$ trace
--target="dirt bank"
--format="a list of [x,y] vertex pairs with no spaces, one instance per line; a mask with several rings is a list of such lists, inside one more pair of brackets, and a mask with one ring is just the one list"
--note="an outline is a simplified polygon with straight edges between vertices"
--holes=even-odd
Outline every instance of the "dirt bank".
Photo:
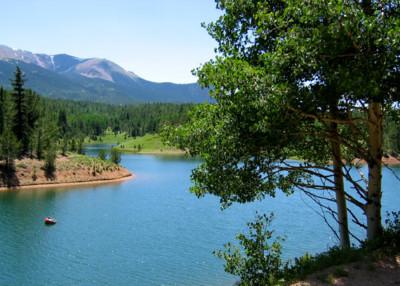
[[103,161],[98,159],[80,155],[71,155],[67,157],[59,156],[56,160],[56,169],[53,173],[49,173],[44,170],[44,161],[40,161],[33,159],[26,158],[21,160],[16,160],[15,165],[15,172],[8,174],[4,172],[0,172],[0,190],[41,188],[58,186],[62,187],[79,185],[118,182],[133,178],[133,176],[127,169],[107,161]]

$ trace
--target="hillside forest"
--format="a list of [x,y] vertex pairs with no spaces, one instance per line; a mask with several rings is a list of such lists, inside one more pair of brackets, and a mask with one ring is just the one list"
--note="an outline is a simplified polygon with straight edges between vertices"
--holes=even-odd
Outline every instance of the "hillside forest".
[[[4,160],[24,156],[32,156],[40,159],[51,150],[59,150],[82,151],[84,139],[89,138],[93,140],[99,139],[107,129],[116,134],[124,133],[126,138],[141,136],[148,134],[158,134],[164,126],[174,126],[187,122],[189,114],[195,104],[152,103],[129,105],[118,105],[47,98],[41,96],[34,91],[24,88],[25,77],[22,70],[17,68],[12,83],[13,89],[9,90],[0,87],[0,158]],[[392,112],[386,119],[384,125],[384,140],[386,153],[397,156],[400,151],[400,133],[398,112]]]
[[29,89],[25,89],[24,84],[26,79],[22,70],[17,68],[15,72],[11,91],[0,87],[0,160],[4,161],[6,170],[13,168],[13,161],[17,158],[27,157],[50,160],[55,157],[58,152],[64,154],[69,151],[82,153],[85,138],[95,140],[107,130],[117,133],[123,133],[126,138],[158,133],[163,125],[183,123],[187,118],[187,111],[192,108],[192,104],[178,104],[162,103],[131,105],[115,105],[46,98]]

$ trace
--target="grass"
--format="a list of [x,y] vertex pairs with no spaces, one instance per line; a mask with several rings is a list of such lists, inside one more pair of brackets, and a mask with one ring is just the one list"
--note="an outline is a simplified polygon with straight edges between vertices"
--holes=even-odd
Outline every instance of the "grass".
[[[312,256],[307,254],[295,260],[290,267],[286,269],[284,275],[287,281],[294,281],[303,279],[309,275],[331,267],[335,267],[329,274],[318,274],[317,279],[329,284],[333,283],[336,278],[345,277],[349,277],[349,272],[342,266],[353,262],[360,262],[366,264],[368,271],[375,271],[375,266],[373,262],[382,259],[396,255],[400,252],[400,212],[395,212],[387,213],[387,218],[385,221],[386,227],[381,237],[371,242],[364,242],[361,246],[357,248],[341,249],[337,247],[333,247],[326,252]],[[355,268],[360,268],[360,265],[356,265]]]
[[133,138],[130,138],[125,141],[121,142],[117,147],[118,149],[122,151],[135,152],[144,152],[142,153],[151,152],[155,152],[153,151],[161,152],[166,149],[168,148],[163,144],[159,135],[150,134],[146,134],[145,136]]
[[114,133],[108,129],[97,140],[93,140],[89,138],[85,138],[85,144],[96,144],[100,143],[109,144],[116,144],[116,149],[122,152],[129,153],[156,154],[177,154],[184,153],[180,150],[163,144],[161,138],[158,134],[147,134],[143,136],[139,137],[129,137],[125,132],[121,133]]
[[[363,259],[365,255],[365,251],[363,249],[355,248],[351,248],[343,250],[337,247],[333,247],[326,252],[313,256],[307,254],[299,258],[296,258],[292,267],[288,270],[286,274],[292,279],[303,279],[310,274],[314,273],[321,270],[328,268],[332,266],[338,266],[348,263],[358,261]],[[337,271],[339,275],[340,268],[338,267]]]
[[69,161],[60,162],[57,168],[61,170],[70,170],[72,171],[85,169],[95,174],[97,173],[101,173],[104,171],[114,171],[120,168],[119,166],[107,160],[101,160],[101,159],[73,153],[68,155]]
[[349,275],[348,270],[347,272],[344,268],[340,267],[336,267],[333,273],[334,276],[337,277],[348,277]]
[[111,144],[119,144],[129,138],[125,132],[119,133],[114,133],[110,130],[106,130],[104,134],[103,135],[98,137],[97,140],[90,139],[88,136],[84,141],[85,144],[94,144],[98,143]]

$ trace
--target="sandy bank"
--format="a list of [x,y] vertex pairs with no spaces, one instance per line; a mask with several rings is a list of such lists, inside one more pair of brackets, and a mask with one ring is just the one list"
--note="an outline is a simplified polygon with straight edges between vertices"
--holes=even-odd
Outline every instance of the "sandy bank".
[[129,180],[134,178],[136,177],[132,174],[126,176],[121,178],[111,179],[93,180],[85,181],[81,181],[66,183],[50,182],[43,184],[37,184],[18,186],[13,186],[9,188],[7,187],[0,187],[0,191],[20,190],[27,189],[36,189],[49,188],[68,187],[72,187],[84,185],[88,185],[107,184],[117,183]]
[[56,159],[56,171],[52,174],[46,173],[44,169],[44,162],[33,159],[26,158],[21,160],[16,160],[15,164],[16,168],[14,173],[7,175],[0,172],[0,191],[19,189],[27,189],[48,188],[100,184],[116,183],[135,178],[127,169],[110,162],[80,155],[73,155],[68,157],[61,156]]
[[[400,166],[400,159],[392,156],[384,156],[382,159],[382,164],[386,166]],[[352,162],[352,164],[357,165],[365,165],[366,163],[366,161],[362,159],[354,159]]]

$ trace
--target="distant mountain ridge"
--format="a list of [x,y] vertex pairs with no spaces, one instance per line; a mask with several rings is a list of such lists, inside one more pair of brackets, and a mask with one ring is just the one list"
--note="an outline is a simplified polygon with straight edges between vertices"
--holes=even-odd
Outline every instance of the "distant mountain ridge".
[[23,70],[27,79],[26,85],[43,95],[48,97],[101,102],[117,104],[122,104],[146,102],[153,102],[196,103],[209,101],[208,91],[200,88],[196,83],[190,84],[156,83],[141,78],[134,73],[126,70],[115,63],[106,59],[93,58],[83,59],[65,54],[50,55],[33,53],[28,51],[16,50],[0,44],[0,85],[10,88],[10,81],[17,65]]

